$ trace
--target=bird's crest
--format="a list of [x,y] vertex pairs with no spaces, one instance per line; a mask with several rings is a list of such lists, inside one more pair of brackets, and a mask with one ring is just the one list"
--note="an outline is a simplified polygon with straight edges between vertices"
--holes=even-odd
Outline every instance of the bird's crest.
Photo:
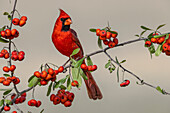
[[61,9],[59,9],[60,11],[60,16],[58,17],[66,18],[70,18],[70,17],[66,12]]

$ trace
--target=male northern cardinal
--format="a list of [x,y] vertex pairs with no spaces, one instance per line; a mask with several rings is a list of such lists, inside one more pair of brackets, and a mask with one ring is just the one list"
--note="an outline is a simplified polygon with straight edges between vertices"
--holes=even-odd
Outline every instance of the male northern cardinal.
[[[69,57],[72,53],[74,49],[79,48],[80,48],[80,51],[75,55],[72,57],[76,60],[80,60],[79,59],[83,58],[83,50],[80,42],[78,38],[77,39],[77,34],[74,30],[70,28],[70,23],[71,25],[72,21],[69,15],[61,9],[60,10],[60,14],[56,21],[53,31],[52,36],[52,40],[57,50],[62,54]],[[94,99],[94,100],[103,98],[100,90],[92,76],[90,72],[88,71],[84,71],[85,75],[87,76],[88,80],[86,80],[84,79],[87,89],[88,93],[90,99]],[[82,62],[85,63],[85,61]]]

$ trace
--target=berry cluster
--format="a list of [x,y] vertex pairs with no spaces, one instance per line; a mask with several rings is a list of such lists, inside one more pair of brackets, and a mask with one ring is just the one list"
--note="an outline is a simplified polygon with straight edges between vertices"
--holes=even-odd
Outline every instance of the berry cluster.
[[0,58],[3,58],[8,59],[9,57],[9,53],[6,49],[2,49],[0,53]]
[[117,33],[115,34],[105,30],[96,29],[96,35],[99,36],[100,40],[103,40],[103,42],[105,45],[109,45],[107,46],[111,48],[116,47],[114,46],[118,44],[118,39],[115,37],[117,37]]
[[9,30],[11,29],[6,29],[5,31],[1,31],[1,36],[6,39],[13,39],[18,37],[19,36],[19,32],[15,29]]
[[49,80],[54,81],[56,80],[56,75],[59,73],[63,72],[64,68],[63,66],[60,66],[58,70],[54,70],[51,68],[46,69],[44,70],[40,73],[39,71],[35,71],[34,74],[34,76],[38,77],[36,78],[41,78],[40,84],[43,85],[47,85],[48,81],[51,81]]
[[25,52],[23,51],[19,51],[19,52],[15,50],[12,52],[12,54],[11,59],[15,61],[20,60],[18,61],[22,61],[25,57]]
[[37,100],[39,101],[34,100],[36,99],[32,99],[28,101],[28,105],[31,106],[39,107],[41,105],[41,101]]
[[128,80],[124,80],[120,85],[121,87],[125,87],[129,85],[130,83],[130,81]]
[[0,83],[1,83],[5,86],[9,86],[12,81],[14,84],[19,84],[20,83],[20,79],[18,77],[12,76],[14,77],[5,77],[7,78],[3,77],[0,77]]
[[60,103],[64,104],[65,107],[70,107],[72,104],[73,99],[74,101],[74,93],[67,91],[66,91],[62,89],[60,89],[56,95],[54,94],[53,93],[50,97],[50,101],[52,101],[54,105],[60,104]]
[[16,68],[16,66],[15,65],[11,65],[10,68],[6,66],[3,67],[3,71],[5,72],[9,72],[9,71],[13,72]]
[[14,25],[19,25],[21,27],[25,25],[27,20],[27,17],[26,16],[22,16],[20,19],[16,18],[13,19],[12,22]]
[[[20,97],[16,99],[14,103],[17,104],[23,103],[26,99],[26,93],[23,93],[23,95],[22,93]],[[11,100],[13,100],[15,98],[16,94],[14,94],[11,96]]]
[[170,36],[163,45],[163,47],[162,45],[163,51],[162,52],[166,54],[168,56],[170,56]]
[[86,64],[81,64],[81,69],[83,69],[85,71],[95,71],[97,69],[97,65],[91,65],[87,66]]

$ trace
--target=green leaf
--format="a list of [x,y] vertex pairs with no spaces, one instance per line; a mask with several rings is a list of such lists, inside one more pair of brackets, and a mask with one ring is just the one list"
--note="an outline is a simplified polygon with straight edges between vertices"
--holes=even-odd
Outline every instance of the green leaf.
[[6,95],[10,93],[13,89],[10,89],[6,91],[2,94],[5,95]]
[[12,18],[11,15],[8,15],[8,19],[11,21]]
[[141,32],[140,37],[144,34],[147,30],[143,30],[145,31]]
[[89,31],[94,32],[96,32],[96,29],[92,28],[90,29],[89,30]]
[[70,91],[71,89],[71,81],[70,76],[67,80],[67,90]]
[[163,25],[159,25],[156,30],[156,31],[166,25],[167,24],[161,24]]
[[85,57],[81,59],[76,62],[75,65],[72,65],[76,68],[80,67],[85,58]]
[[79,68],[79,72],[77,80],[78,82],[78,88],[80,88],[82,84],[82,80],[80,72],[80,66]]
[[48,88],[47,95],[45,96],[49,96],[51,92],[52,83],[54,82],[51,82]]
[[0,42],[5,43],[7,43],[10,42],[0,37]]
[[9,15],[9,13],[8,12],[4,12],[3,15]]
[[37,85],[40,81],[40,79],[34,76],[29,82],[28,87],[32,87]]
[[157,86],[156,89],[163,94],[165,94],[164,91],[159,87],[161,86]]
[[11,105],[11,103],[12,105],[11,100],[5,99],[5,103],[9,105]]
[[6,77],[10,77],[10,75],[8,74],[2,74]]
[[84,80],[88,80],[88,78],[84,73],[82,69],[80,69],[80,75],[82,76]]
[[11,88],[7,89],[0,89],[0,91],[5,91],[13,89],[14,88]]
[[143,26],[141,26],[142,29],[147,30],[152,30],[150,28]]
[[155,51],[155,56],[159,56],[161,54],[162,50],[162,46],[160,44],[157,48],[156,53]]
[[102,42],[100,38],[98,36],[98,47],[101,49],[103,49],[102,44]]
[[153,37],[153,32],[149,34],[148,37],[149,39]]
[[116,56],[115,58],[117,63],[120,64]]
[[157,35],[153,36],[155,38],[159,38],[165,36],[165,34],[161,35]]
[[56,88],[60,87],[61,85],[65,83],[67,78],[71,76],[69,75],[65,76],[67,77],[61,79],[57,82],[55,84],[53,89]]
[[88,66],[93,65],[93,63],[90,57],[88,55],[87,60],[87,62]]
[[40,113],[43,113],[44,109],[42,109]]
[[60,86],[58,87],[65,90],[67,88],[63,85],[60,85],[62,86]]
[[139,37],[139,35],[134,35],[137,37]]
[[0,107],[4,104],[4,100],[3,98],[0,102]]
[[71,55],[70,56],[70,57],[77,54],[80,50],[80,48],[76,48],[78,49],[74,49]]
[[126,60],[124,60],[120,62],[120,64],[126,62]]
[[111,61],[109,59],[108,63],[105,64],[105,68],[107,68],[111,65]]
[[53,86],[53,91],[56,87],[57,89],[60,85],[60,82],[58,81],[59,82],[55,82],[55,84]]
[[119,82],[119,66],[117,69],[117,82]]
[[28,80],[29,83],[35,76],[33,74]]
[[150,51],[150,54],[154,54],[155,52],[155,48],[153,44],[147,49]]

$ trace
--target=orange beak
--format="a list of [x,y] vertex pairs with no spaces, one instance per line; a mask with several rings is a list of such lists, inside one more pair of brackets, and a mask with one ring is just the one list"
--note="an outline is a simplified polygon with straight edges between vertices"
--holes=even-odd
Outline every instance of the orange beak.
[[72,24],[72,22],[70,18],[69,18],[65,21],[64,25],[68,25]]

